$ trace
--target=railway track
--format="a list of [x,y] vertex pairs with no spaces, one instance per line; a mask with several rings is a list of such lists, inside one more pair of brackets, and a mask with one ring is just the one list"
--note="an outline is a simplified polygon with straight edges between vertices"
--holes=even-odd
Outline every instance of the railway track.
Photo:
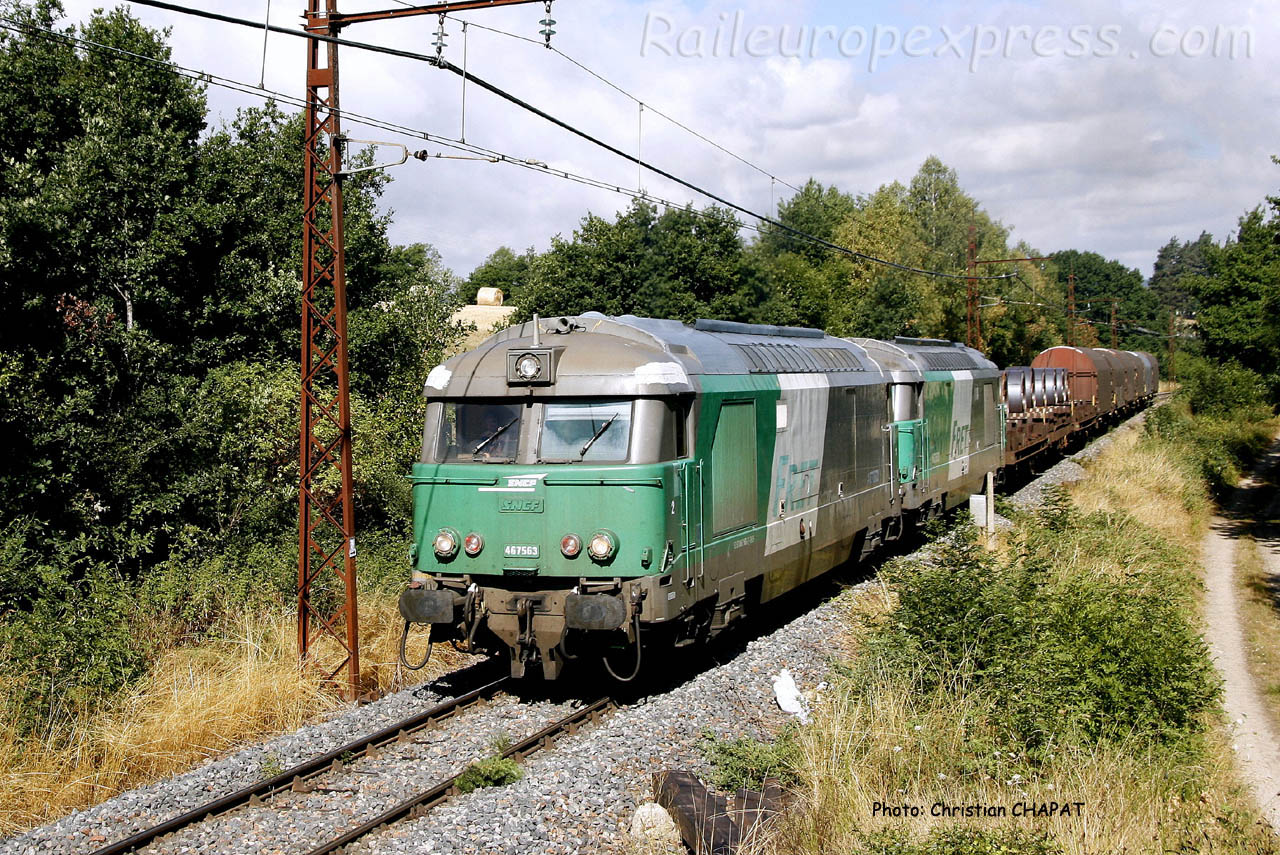
[[413,734],[432,728],[474,706],[485,703],[498,694],[510,681],[510,677],[504,677],[437,705],[428,710],[339,747],[255,784],[205,804],[95,851],[92,855],[122,855],[137,851],[164,837],[196,824],[248,805],[256,804],[286,791],[305,792],[309,782],[319,777],[342,769],[342,765],[358,755],[370,755],[390,743],[404,740]]
[[[326,855],[343,851],[353,843],[402,819],[419,817],[457,793],[456,783],[460,773],[441,780],[430,788],[402,801],[384,812],[351,830],[309,851],[306,855]],[[560,737],[574,733],[582,725],[596,722],[614,708],[614,702],[606,696],[575,711],[501,752],[500,756],[520,761],[538,751],[552,746]]]
[[[92,855],[122,855],[138,851],[198,825],[245,808],[263,805],[275,796],[287,793],[304,795],[327,790],[316,781],[325,776],[344,773],[346,766],[359,757],[376,757],[381,748],[411,741],[412,735],[431,730],[473,708],[482,706],[503,695],[511,680],[506,676],[378,731],[334,749],[258,783],[219,798],[95,851]],[[366,821],[308,850],[311,855],[339,852],[351,844],[399,820],[420,816],[457,793],[458,773],[441,778],[428,787],[380,811]],[[606,697],[577,708],[500,752],[499,756],[521,762],[529,755],[554,745],[557,740],[599,719],[616,706],[613,700]]]

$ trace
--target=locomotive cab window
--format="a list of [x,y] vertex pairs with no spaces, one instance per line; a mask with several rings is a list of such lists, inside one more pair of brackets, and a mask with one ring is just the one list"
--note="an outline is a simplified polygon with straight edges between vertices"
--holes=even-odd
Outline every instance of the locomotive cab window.
[[522,423],[528,406],[523,404],[446,401],[428,408],[428,435],[424,445],[424,461],[444,463],[471,462],[511,463],[516,460]]
[[548,402],[544,406],[542,431],[538,459],[549,462],[621,462],[627,460],[632,420],[632,401]]

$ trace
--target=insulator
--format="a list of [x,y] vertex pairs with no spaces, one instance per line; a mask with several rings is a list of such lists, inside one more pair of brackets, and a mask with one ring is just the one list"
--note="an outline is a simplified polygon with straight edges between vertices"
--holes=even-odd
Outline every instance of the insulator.
[[553,26],[557,23],[555,19],[546,18],[539,21],[542,26],[548,28]]
[[543,28],[545,29],[539,30],[539,34],[543,35],[543,36],[548,38],[556,33],[556,31],[548,28]]

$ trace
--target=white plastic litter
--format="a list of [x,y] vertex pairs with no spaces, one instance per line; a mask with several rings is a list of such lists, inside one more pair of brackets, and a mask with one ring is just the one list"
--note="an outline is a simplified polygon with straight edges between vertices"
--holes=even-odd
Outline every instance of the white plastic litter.
[[795,715],[802,724],[808,724],[810,720],[808,706],[788,669],[783,669],[773,680],[773,687],[778,705],[785,712]]

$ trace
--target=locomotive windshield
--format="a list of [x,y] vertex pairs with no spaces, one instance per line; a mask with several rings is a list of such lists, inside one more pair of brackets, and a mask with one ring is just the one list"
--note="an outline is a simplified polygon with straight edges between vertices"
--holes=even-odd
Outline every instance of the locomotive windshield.
[[651,462],[671,459],[684,452],[683,424],[673,403],[656,400],[526,400],[518,402],[495,400],[438,401],[428,403],[423,458],[424,463],[598,463]]
[[612,402],[546,403],[538,458],[547,461],[624,461],[627,457],[631,426],[632,404],[628,401]]
[[436,459],[441,462],[514,462],[517,452],[522,416],[525,408],[519,404],[446,402],[443,411]]

